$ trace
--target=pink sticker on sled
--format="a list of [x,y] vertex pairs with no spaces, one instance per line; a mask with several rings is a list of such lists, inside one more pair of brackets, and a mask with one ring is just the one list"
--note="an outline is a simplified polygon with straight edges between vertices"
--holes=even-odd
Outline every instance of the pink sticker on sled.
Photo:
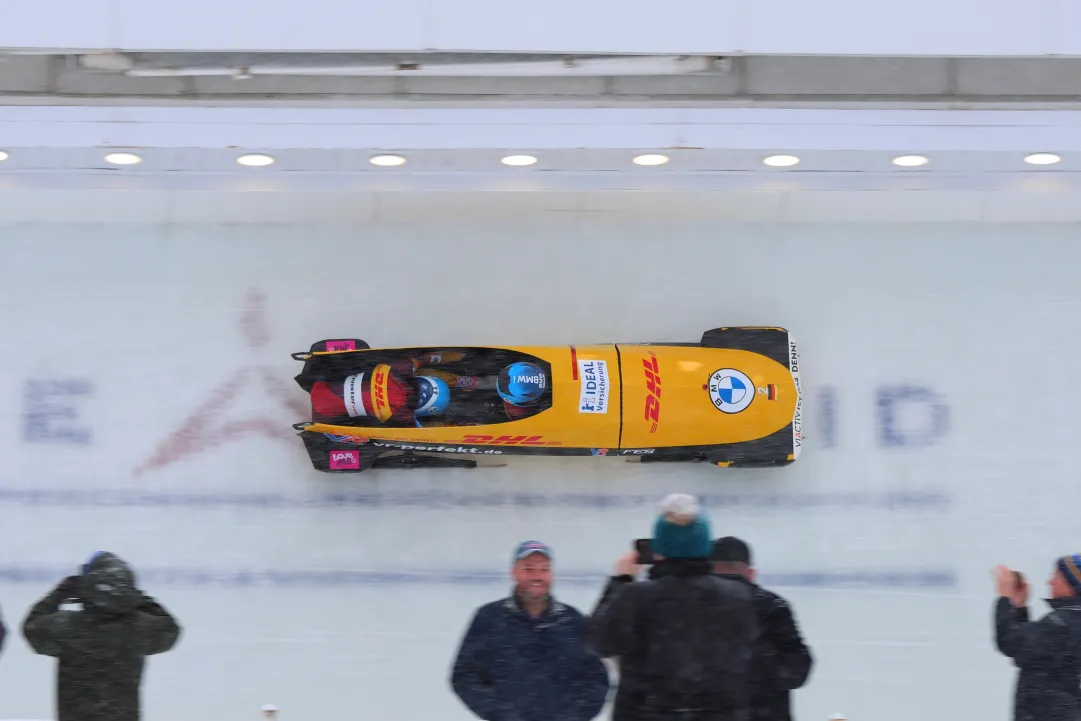
[[356,451],[331,451],[329,457],[329,466],[331,470],[359,470],[360,466],[359,455]]
[[328,341],[326,344],[327,351],[337,351],[356,350],[356,345],[354,340],[339,340],[337,341]]

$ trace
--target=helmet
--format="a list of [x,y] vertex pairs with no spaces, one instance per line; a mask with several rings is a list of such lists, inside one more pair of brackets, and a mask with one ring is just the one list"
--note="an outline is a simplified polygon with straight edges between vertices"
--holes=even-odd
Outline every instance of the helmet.
[[450,389],[447,383],[440,378],[431,376],[417,376],[418,390],[417,408],[415,412],[416,416],[427,416],[444,414],[450,402]]
[[528,362],[520,362],[509,365],[500,372],[497,382],[497,392],[504,401],[515,406],[529,405],[537,400],[544,392],[548,384],[546,375],[538,365]]

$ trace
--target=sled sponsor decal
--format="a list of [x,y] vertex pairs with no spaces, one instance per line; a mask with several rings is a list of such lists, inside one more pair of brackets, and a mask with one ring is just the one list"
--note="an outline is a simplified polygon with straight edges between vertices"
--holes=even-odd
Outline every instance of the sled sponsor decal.
[[328,352],[341,351],[347,351],[356,350],[356,345],[354,340],[336,340],[326,342],[326,349]]
[[792,422],[793,444],[793,459],[799,458],[802,448],[802,392],[799,368],[799,355],[796,343],[790,334],[789,339],[789,352],[790,372],[793,378],[796,394],[796,405]]
[[800,380],[797,375],[794,378],[797,396],[797,401],[792,423],[793,433],[793,446],[794,456],[797,458],[801,450],[802,442],[802,394],[800,386]]
[[606,360],[586,360],[578,359],[577,364],[577,372],[580,379],[580,395],[579,412],[606,414],[608,409],[609,389],[609,377]]
[[651,422],[650,433],[656,433],[659,424],[660,400],[662,390],[660,372],[657,356],[649,350],[650,359],[643,359],[647,394],[645,399],[644,420]]
[[651,448],[645,448],[641,449],[628,449],[620,451],[620,455],[650,455],[654,453],[655,449]]
[[390,380],[391,366],[387,364],[379,364],[374,369],[372,379],[371,398],[374,414],[380,421],[385,423],[393,414],[390,404]]
[[362,389],[363,389],[364,372],[346,377],[343,384],[343,400],[345,404],[347,413],[351,417],[367,417],[367,411],[364,402]]
[[767,384],[766,388],[758,387],[757,390],[758,394],[765,395],[768,400],[776,400],[777,396],[777,389],[775,384]]
[[738,370],[730,368],[724,368],[716,371],[709,377],[708,390],[713,406],[722,412],[730,414],[742,412],[752,403],[756,395],[754,385],[746,374]]
[[558,441],[546,441],[543,436],[513,436],[505,435],[499,436],[466,434],[462,439],[451,441],[452,443],[473,444],[493,445],[497,444],[504,445],[533,446],[557,446],[563,444]]
[[332,441],[345,444],[362,445],[367,444],[370,440],[369,438],[347,435],[343,435],[328,433],[324,433],[325,436]]
[[607,456],[609,449],[605,448],[592,448],[591,451],[591,455],[596,456]]
[[331,470],[359,470],[360,466],[359,451],[342,451],[331,451],[329,455],[329,466]]
[[405,442],[383,442],[377,441],[372,444],[377,447],[393,448],[410,451],[421,451],[445,453],[484,454],[502,454],[503,452],[498,449],[479,449],[474,447],[470,448],[443,444],[439,445],[433,445],[409,443]]

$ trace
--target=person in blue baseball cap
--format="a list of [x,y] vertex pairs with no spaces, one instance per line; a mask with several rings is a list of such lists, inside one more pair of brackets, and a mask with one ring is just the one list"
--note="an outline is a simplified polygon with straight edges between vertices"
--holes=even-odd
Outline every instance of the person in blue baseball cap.
[[511,559],[512,594],[477,609],[459,647],[451,673],[451,685],[455,694],[478,718],[488,721],[589,721],[599,715],[605,705],[610,683],[607,669],[600,658],[586,649],[583,638],[585,620],[583,614],[572,606],[554,599],[551,595],[553,551],[547,543],[528,539],[515,546]]
[[541,541],[526,541],[519,544],[515,549],[512,574],[516,585],[515,591],[520,603],[527,612],[534,616],[539,615],[548,603],[552,580],[551,566],[553,555],[551,548]]

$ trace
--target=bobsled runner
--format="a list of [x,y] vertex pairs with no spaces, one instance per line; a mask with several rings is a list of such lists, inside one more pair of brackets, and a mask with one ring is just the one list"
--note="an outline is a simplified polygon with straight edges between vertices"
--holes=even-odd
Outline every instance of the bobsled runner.
[[291,356],[305,364],[294,380],[310,395],[312,419],[295,424],[315,469],[327,472],[358,472],[374,468],[477,467],[477,461],[517,455],[631,457],[642,462],[703,462],[733,468],[785,466],[799,458],[802,445],[802,396],[797,346],[787,329],[770,327],[723,327],[706,331],[699,342],[616,343],[574,346],[430,347],[371,348],[361,339],[327,339]]

